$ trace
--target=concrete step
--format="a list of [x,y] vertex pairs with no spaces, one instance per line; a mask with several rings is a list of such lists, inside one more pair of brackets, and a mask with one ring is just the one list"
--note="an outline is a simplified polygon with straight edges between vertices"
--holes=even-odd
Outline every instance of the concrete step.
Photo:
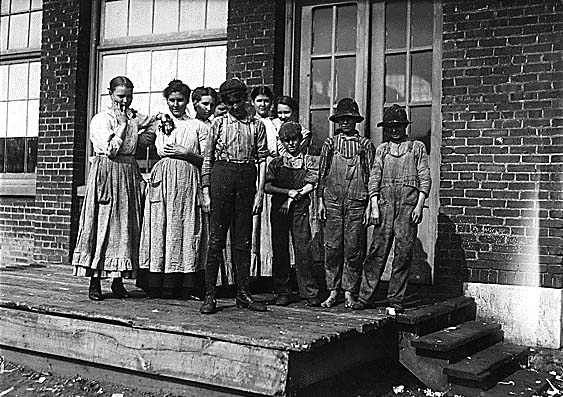
[[521,365],[526,365],[529,352],[527,347],[517,345],[502,343],[498,343],[462,360],[444,367],[444,374],[448,375],[448,380],[453,383],[488,389],[492,387],[499,381],[514,372],[520,369]]
[[437,358],[451,362],[455,362],[465,357],[495,344],[503,340],[503,333],[499,324],[480,321],[470,321],[450,327],[413,339],[410,344],[416,349],[416,355]]

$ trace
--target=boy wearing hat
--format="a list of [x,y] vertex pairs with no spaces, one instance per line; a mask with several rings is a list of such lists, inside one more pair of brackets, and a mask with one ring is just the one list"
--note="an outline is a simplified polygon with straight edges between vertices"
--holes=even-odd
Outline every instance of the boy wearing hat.
[[[219,93],[228,110],[226,114],[213,120],[207,139],[202,171],[203,198],[204,204],[211,204],[209,247],[206,268],[206,293],[205,300],[199,311],[203,314],[212,314],[216,312],[216,285],[219,266],[222,261],[222,250],[225,246],[228,228],[232,224],[233,262],[237,287],[236,306],[255,311],[266,311],[266,306],[262,303],[255,301],[249,293],[251,238],[252,228],[252,216],[261,212],[262,208],[265,171],[265,160],[268,155],[265,126],[246,112],[247,86],[238,79],[232,79],[221,84]],[[259,164],[258,171],[255,163]]]
[[273,159],[269,164],[266,176],[265,193],[272,194],[270,219],[273,251],[273,275],[276,298],[275,304],[284,306],[290,303],[290,280],[289,233],[291,233],[295,256],[296,274],[300,297],[307,300],[307,306],[320,306],[320,301],[318,297],[319,289],[314,276],[311,248],[311,230],[309,222],[309,211],[310,199],[309,194],[313,191],[317,178],[317,170],[314,160],[300,151],[303,138],[301,125],[295,122],[289,121],[282,125],[278,133],[279,138],[286,150],[284,154]]
[[375,160],[371,169],[368,188],[370,199],[370,223],[375,225],[372,242],[364,263],[359,299],[353,308],[362,310],[373,302],[374,292],[383,273],[393,241],[395,245],[391,276],[387,297],[388,305],[398,311],[403,311],[402,303],[405,295],[417,231],[417,226],[422,220],[424,202],[430,191],[431,180],[426,149],[422,142],[407,140],[406,127],[411,123],[407,118],[405,109],[395,103],[384,112],[383,121],[376,125],[383,127],[384,136],[389,136],[390,140],[379,145],[376,151]]
[[322,303],[323,308],[336,305],[339,291],[344,289],[345,307],[352,307],[359,289],[361,270],[365,250],[366,230],[368,219],[368,187],[369,171],[374,160],[375,147],[368,139],[361,137],[355,127],[356,123],[360,122],[364,119],[359,112],[358,104],[352,98],[344,98],[337,103],[336,113],[328,118],[339,125],[334,137],[329,137],[325,140],[321,152],[319,170],[318,199],[318,215],[320,220],[325,223],[324,231],[325,243],[325,271],[327,287],[330,291],[329,297]]

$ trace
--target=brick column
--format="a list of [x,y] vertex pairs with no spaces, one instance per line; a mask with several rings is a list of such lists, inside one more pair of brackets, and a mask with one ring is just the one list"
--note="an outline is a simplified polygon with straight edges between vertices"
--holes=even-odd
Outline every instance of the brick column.
[[227,45],[227,78],[238,77],[250,87],[265,85],[270,86],[276,94],[280,94],[283,87],[283,76],[284,2],[279,0],[275,1],[230,0],[228,12]]
[[89,51],[90,37],[91,2],[76,0],[43,0],[41,87],[37,165],[35,236],[34,262],[39,263],[68,263],[76,236],[78,204],[76,197],[76,187],[84,182],[85,150]]

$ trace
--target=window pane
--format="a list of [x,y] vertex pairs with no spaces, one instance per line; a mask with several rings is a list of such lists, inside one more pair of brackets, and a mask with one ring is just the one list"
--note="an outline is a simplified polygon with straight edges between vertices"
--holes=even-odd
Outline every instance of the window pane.
[[107,93],[111,79],[117,76],[124,75],[126,70],[126,54],[119,54],[117,55],[104,55],[102,62],[102,77],[100,81],[99,93],[103,94]]
[[426,52],[412,54],[411,73],[412,73],[411,86],[411,102],[424,101],[431,101],[432,99],[431,85],[432,79],[432,54],[431,50]]
[[179,4],[178,0],[157,0],[155,4],[154,33],[167,33],[178,32],[179,12]]
[[41,48],[42,21],[42,11],[32,12],[31,15],[29,46],[31,48]]
[[153,2],[150,0],[144,0],[142,1],[130,1],[129,37],[130,36],[148,35],[152,33],[153,11]]
[[28,46],[29,13],[14,15],[10,16],[9,32],[8,49],[17,49],[29,47]]
[[0,138],[0,172],[5,172],[5,166],[4,168],[5,158],[5,152],[6,138]]
[[42,6],[42,0],[32,0],[31,3],[31,9],[40,9]]
[[[28,11],[30,8],[30,0],[12,0],[11,3],[11,8],[10,12],[13,13],[25,11]],[[6,0],[2,0],[3,3]]]
[[39,98],[40,94],[40,69],[41,67],[40,62],[29,62],[29,91],[28,98],[34,99]]
[[8,102],[8,113],[7,132],[6,136],[10,138],[13,137],[25,137],[27,128],[27,101],[18,101]]
[[207,7],[207,29],[226,29],[227,27],[228,0],[209,0]]
[[309,151],[310,155],[320,155],[321,149],[323,144],[325,140],[329,135],[330,127],[328,119],[329,114],[329,110],[315,110],[310,112],[310,128],[312,135],[312,139]]
[[28,81],[28,62],[25,63],[13,64],[9,66],[8,100],[27,99],[28,91],[27,93]]
[[356,66],[355,61],[355,57],[347,57],[343,58],[336,58],[336,99],[332,102],[337,103],[341,99],[346,97],[355,98],[355,70]]
[[[181,0],[180,5],[180,31],[192,31],[203,30],[205,29],[206,5],[206,0]],[[226,14],[224,17],[225,20],[224,25],[226,22]]]
[[406,72],[405,55],[388,55],[385,60],[385,103],[404,102],[405,100],[405,76]]
[[313,10],[312,47],[312,53],[315,54],[327,53],[331,52],[332,46],[332,7],[327,8],[317,8]]
[[407,7],[406,1],[395,1],[393,2],[387,2],[386,7],[385,21],[386,29],[386,49],[403,48],[406,46]]
[[104,39],[108,39],[127,36],[127,21],[128,7],[127,0],[118,0],[114,1],[105,1],[104,26]]
[[5,88],[8,87],[8,70],[9,66],[7,65],[0,65],[0,87],[5,87],[2,89],[0,89],[0,101],[4,101],[7,100],[8,96],[8,90]]
[[133,99],[131,107],[141,113],[147,115],[151,114],[149,108],[150,104],[149,100],[150,94],[146,93],[145,93],[140,94],[138,93],[133,95]]
[[217,89],[226,77],[226,46],[215,46],[213,47],[207,47],[205,53],[205,70],[204,85],[209,86]]
[[[178,61],[178,77],[192,88],[192,89],[203,85],[204,77],[205,48],[190,48],[179,50]],[[222,58],[226,60],[226,57]]]
[[[7,113],[8,109],[7,102],[0,102],[0,138],[5,138],[7,135]],[[0,156],[0,161],[2,161],[2,159]]]
[[11,173],[24,173],[25,142],[25,137],[20,137],[18,138],[8,138],[6,141],[6,151],[5,155],[6,159],[6,172]]
[[432,0],[418,0],[412,2],[411,9],[411,18],[412,24],[411,28],[412,46],[427,46],[432,44],[433,26],[433,4]]
[[156,51],[152,52],[152,63],[153,67],[151,79],[151,91],[161,91],[166,87],[167,87],[170,81],[176,78],[177,74],[177,50],[166,50],[164,51]]
[[155,114],[159,112],[168,113],[169,113],[169,110],[165,99],[162,94],[162,92],[155,92],[150,94],[149,104],[150,108],[150,114]]
[[325,105],[329,106],[331,104],[330,99],[332,89],[331,80],[331,59],[314,59],[311,63],[311,105]]
[[0,13],[3,14],[8,14],[10,9],[10,0],[3,0],[1,1],[0,2]]
[[9,17],[5,16],[7,17],[4,17],[0,18],[0,51],[6,51],[8,48],[8,33],[9,21]]
[[134,87],[134,92],[146,92],[150,91],[151,53],[148,51],[144,52],[136,52],[127,54],[127,66],[126,75],[133,81]]
[[357,14],[356,5],[349,5],[345,6],[337,7],[336,45],[336,51],[350,51],[356,49],[356,32],[357,24],[356,20]]
[[28,102],[28,117],[27,130],[26,137],[38,137],[39,121],[39,108],[40,106],[39,99],[35,99]]
[[25,172],[26,172],[30,173],[35,172],[37,161],[37,138],[27,138],[26,140],[27,152],[27,168]]
[[411,119],[412,123],[410,126],[409,136],[411,140],[418,140],[423,142],[426,147],[427,153],[430,153],[431,125],[431,106],[425,106],[423,107],[415,107],[411,108]]

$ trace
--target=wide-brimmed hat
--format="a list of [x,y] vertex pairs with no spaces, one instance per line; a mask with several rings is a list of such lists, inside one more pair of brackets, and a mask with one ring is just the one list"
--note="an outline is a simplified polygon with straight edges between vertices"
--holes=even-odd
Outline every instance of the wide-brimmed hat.
[[384,127],[402,125],[407,125],[413,122],[408,120],[406,112],[404,108],[397,104],[395,104],[390,107],[386,109],[383,115],[383,120],[377,124],[377,127]]
[[353,118],[356,122],[360,122],[364,120],[364,117],[360,115],[359,111],[359,107],[357,103],[351,98],[343,98],[338,102],[335,113],[329,117],[329,121],[336,122],[341,118],[346,116]]

